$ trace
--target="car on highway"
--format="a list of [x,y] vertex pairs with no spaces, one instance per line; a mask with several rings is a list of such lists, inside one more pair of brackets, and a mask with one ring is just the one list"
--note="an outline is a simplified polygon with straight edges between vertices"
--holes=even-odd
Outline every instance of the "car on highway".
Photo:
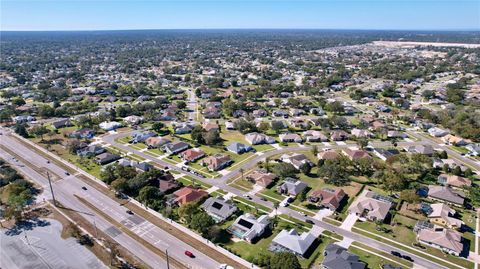
[[86,190],[88,189],[84,186],[82,186],[82,190]]
[[263,197],[260,197],[260,200],[265,201],[267,201],[267,199]]
[[70,176],[70,173],[69,172],[65,172],[65,175]]
[[402,254],[396,251],[391,251],[391,253],[393,256],[400,257],[401,259],[402,255]]
[[404,256],[403,254],[402,258],[408,261],[413,262],[415,261],[409,256],[405,255]]
[[305,220],[305,221],[310,224],[314,224],[314,222],[312,220],[308,219]]
[[185,255],[191,258],[195,258],[195,255],[191,252],[187,250],[185,251]]
[[134,215],[134,214],[131,210],[127,210],[126,213],[130,215]]

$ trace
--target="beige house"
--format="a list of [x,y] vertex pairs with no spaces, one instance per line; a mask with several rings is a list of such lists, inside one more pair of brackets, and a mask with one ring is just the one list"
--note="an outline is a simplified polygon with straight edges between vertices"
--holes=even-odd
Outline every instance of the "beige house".
[[450,228],[456,229],[461,227],[463,223],[460,219],[454,218],[456,211],[452,209],[447,205],[442,203],[431,204],[432,211],[428,216],[430,222],[443,226]]
[[384,221],[388,214],[390,209],[393,205],[392,198],[380,195],[372,191],[364,190],[356,200],[352,204],[349,208],[348,211],[349,214],[355,214],[361,218],[371,221]]
[[423,229],[418,232],[417,239],[419,242],[427,245],[441,250],[453,255],[459,256],[463,250],[463,246],[462,237],[460,233],[452,230],[446,229]]

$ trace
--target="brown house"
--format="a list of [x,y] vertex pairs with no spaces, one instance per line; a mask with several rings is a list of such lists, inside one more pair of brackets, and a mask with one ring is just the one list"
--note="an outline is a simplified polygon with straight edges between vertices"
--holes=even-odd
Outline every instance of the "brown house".
[[311,193],[308,198],[310,202],[317,203],[318,203],[322,206],[328,208],[333,211],[337,210],[340,205],[342,200],[344,199],[346,195],[344,191],[340,188],[336,189],[324,188],[322,189],[316,190]]
[[202,150],[198,149],[189,149],[181,153],[180,154],[181,158],[185,161],[188,162],[193,162],[205,156],[205,154]]
[[209,193],[205,191],[200,189],[197,189],[190,185],[185,187],[178,190],[173,193],[173,199],[169,202],[172,204],[183,205],[189,203],[198,202],[207,197]]
[[262,171],[257,170],[250,174],[246,176],[246,179],[258,185],[263,187],[267,187],[275,180],[276,176],[272,173],[270,173]]

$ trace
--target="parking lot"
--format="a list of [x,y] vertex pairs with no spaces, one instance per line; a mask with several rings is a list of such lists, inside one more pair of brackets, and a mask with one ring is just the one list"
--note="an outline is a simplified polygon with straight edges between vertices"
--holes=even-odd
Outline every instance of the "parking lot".
[[102,268],[106,268],[101,261],[96,258],[89,250],[77,243],[74,238],[62,239],[60,236],[62,228],[61,223],[55,220],[48,219],[29,223],[23,227],[13,230],[2,229],[0,235],[0,267],[12,269],[25,269],[72,268],[89,268],[93,269]]

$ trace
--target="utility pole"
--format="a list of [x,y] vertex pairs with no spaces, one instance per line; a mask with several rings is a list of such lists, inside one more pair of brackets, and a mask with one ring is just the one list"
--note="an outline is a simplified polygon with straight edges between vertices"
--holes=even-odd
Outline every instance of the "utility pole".
[[50,176],[47,170],[47,176],[49,184],[49,185],[51,192],[53,201],[53,205],[56,206],[56,202],[54,194],[53,189],[51,182]]
[[170,269],[169,265],[169,261],[168,250],[166,249],[165,251],[166,255],[167,269]]

